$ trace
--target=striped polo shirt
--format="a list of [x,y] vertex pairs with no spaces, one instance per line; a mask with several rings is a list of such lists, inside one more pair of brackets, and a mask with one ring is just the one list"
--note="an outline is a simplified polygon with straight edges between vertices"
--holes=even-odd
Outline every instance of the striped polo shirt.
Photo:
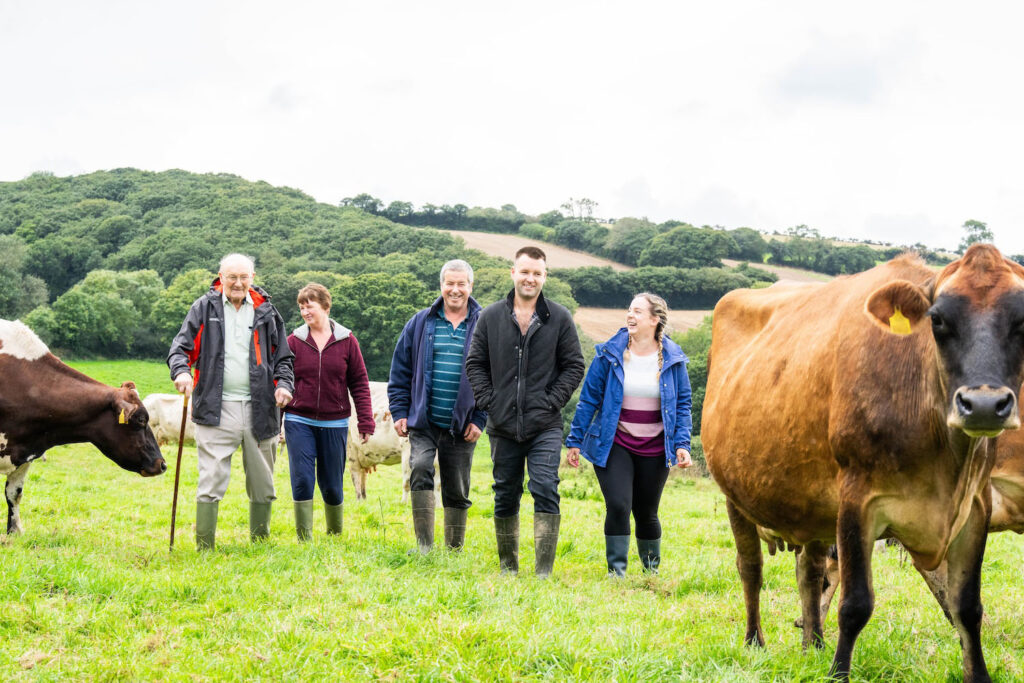
[[428,413],[430,422],[436,426],[447,429],[452,427],[453,414],[463,369],[463,359],[466,339],[467,323],[465,318],[456,328],[444,315],[443,306],[438,309],[438,319],[435,326],[433,346],[433,362],[432,381],[429,391]]
[[660,376],[658,365],[658,352],[643,356],[630,353],[630,359],[624,362],[623,401],[614,442],[633,453],[645,456],[664,456],[665,448],[663,435],[664,425],[661,414]]

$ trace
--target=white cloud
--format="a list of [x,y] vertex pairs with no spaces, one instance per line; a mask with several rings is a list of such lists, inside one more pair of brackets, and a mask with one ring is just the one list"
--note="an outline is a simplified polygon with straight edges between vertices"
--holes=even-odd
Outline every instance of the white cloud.
[[985,6],[949,11],[930,2],[870,3],[840,8],[821,2],[761,3],[654,2],[631,6],[606,1],[542,3],[531,0],[505,6],[459,0],[435,2],[186,2],[173,6],[117,1],[102,4],[9,2],[0,7],[0,60],[19,66],[4,74],[8,105],[0,129],[0,180],[16,180],[44,167],[61,174],[124,166],[231,173],[299,188],[328,203],[364,190],[388,200],[496,206],[509,202],[530,213],[554,209],[570,196],[590,196],[604,216],[631,215],[770,230],[805,223],[826,234],[953,247],[964,219],[987,220],[1004,250],[1024,253],[1023,137],[1024,95],[1015,85],[1024,47],[1007,12]]

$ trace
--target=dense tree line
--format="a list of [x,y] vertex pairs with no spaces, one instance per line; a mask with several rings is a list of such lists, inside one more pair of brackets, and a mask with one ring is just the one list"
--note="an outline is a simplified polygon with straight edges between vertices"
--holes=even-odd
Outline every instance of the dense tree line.
[[[509,203],[499,209],[475,207],[426,204],[418,211],[411,202],[396,201],[386,205],[383,201],[365,193],[341,200],[342,206],[354,206],[401,223],[449,229],[512,233],[604,257],[632,266],[671,266],[682,268],[720,267],[722,258],[758,263],[767,262],[835,275],[860,272],[907,250],[917,251],[930,264],[945,265],[950,259],[922,244],[878,250],[866,245],[837,245],[814,229],[801,225],[788,229],[782,239],[766,239],[757,231],[748,227],[727,230],[705,226],[700,228],[674,219],[658,224],[639,218],[620,218],[607,226],[592,217],[597,204],[590,199],[570,200],[561,206],[570,213],[554,210],[535,216],[524,215]],[[991,240],[991,233],[982,222],[968,221],[963,228],[969,233],[960,249],[972,241]]]
[[763,286],[775,281],[777,277],[773,274],[744,264],[734,269],[710,268],[683,269],[670,266],[645,266],[629,271],[615,271],[609,267],[585,267],[573,269],[556,269],[552,273],[571,286],[573,298],[582,306],[609,307],[627,307],[636,293],[646,291],[657,293],[665,298],[670,307],[678,309],[711,309],[721,296],[732,289]]
[[[301,192],[223,174],[200,175],[177,170],[158,173],[119,169],[63,178],[40,172],[18,182],[0,183],[0,318],[23,318],[57,351],[111,357],[163,357],[191,302],[210,287],[220,257],[235,250],[255,257],[258,283],[269,291],[291,329],[301,323],[294,300],[299,288],[312,280],[324,283],[335,295],[334,317],[353,329],[360,339],[373,379],[385,379],[394,343],[407,317],[436,298],[439,267],[450,258],[466,258],[483,276],[476,292],[494,300],[509,291],[508,261],[465,249],[464,242],[443,232],[402,226],[354,207],[342,208],[321,204]],[[569,286],[553,278],[546,289],[551,297],[574,308]]]

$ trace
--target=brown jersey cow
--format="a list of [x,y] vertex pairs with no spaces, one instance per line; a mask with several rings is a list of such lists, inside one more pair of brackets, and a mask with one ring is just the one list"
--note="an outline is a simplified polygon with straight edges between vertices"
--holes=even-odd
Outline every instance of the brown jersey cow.
[[1021,385],[1024,356],[1024,268],[1002,257],[992,245],[976,245],[937,275],[917,259],[906,255],[866,272],[824,284],[735,291],[724,296],[715,309],[702,435],[709,470],[726,496],[747,608],[747,642],[763,644],[758,610],[763,561],[756,524],[785,543],[802,547],[797,564],[805,644],[821,642],[820,597],[825,556],[830,543],[838,544],[843,592],[839,617],[839,640],[830,673],[846,679],[856,638],[872,613],[871,556],[874,539],[889,535],[903,542],[918,569],[929,572],[947,560],[951,615],[961,637],[965,681],[989,680],[981,647],[980,570],[991,506],[989,437],[1020,427],[1016,391]]
[[31,330],[18,321],[0,320],[0,471],[0,475],[6,475],[5,493],[8,506],[7,533],[22,531],[19,509],[26,474],[31,462],[51,447],[68,443],[91,442],[120,467],[146,476],[159,475],[167,468],[153,434],[147,425],[148,417],[133,383],[127,381],[119,389],[104,385],[67,366],[54,356]]

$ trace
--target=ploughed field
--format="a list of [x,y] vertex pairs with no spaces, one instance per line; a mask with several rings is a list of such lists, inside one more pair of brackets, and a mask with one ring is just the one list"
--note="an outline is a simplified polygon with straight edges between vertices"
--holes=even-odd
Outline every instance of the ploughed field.
[[[621,308],[605,308],[579,307],[574,315],[574,320],[579,325],[580,329],[596,342],[603,342],[625,325],[625,310]],[[712,310],[669,310],[669,323],[672,331],[683,332],[698,326],[706,316],[712,315]]]
[[[150,480],[120,470],[90,446],[57,447],[31,468],[22,505],[25,535],[0,539],[3,580],[0,584],[0,669],[16,680],[97,679],[327,679],[718,681],[821,680],[828,668],[837,631],[835,609],[826,623],[826,650],[803,653],[793,621],[799,610],[791,553],[766,558],[762,611],[767,645],[763,651],[743,647],[743,603],[724,500],[711,480],[673,474],[662,502],[663,560],[658,577],[641,575],[633,546],[628,577],[621,582],[605,579],[601,496],[592,469],[562,469],[563,523],[554,577],[544,583],[533,578],[532,505],[524,495],[520,577],[498,574],[493,529],[489,450],[485,439],[476,450],[466,548],[460,555],[438,550],[426,557],[406,553],[415,546],[409,507],[400,503],[401,468],[385,466],[369,476],[367,500],[357,504],[346,482],[345,532],[340,539],[323,535],[322,502],[317,496],[314,540],[301,546],[295,539],[286,458],[278,459],[277,492],[270,542],[253,546],[247,539],[247,506],[239,457],[221,510],[217,552],[198,556],[193,547],[195,450],[185,448],[175,552],[167,550],[175,448],[164,448],[171,471]],[[918,576],[894,549],[874,557],[876,609],[856,645],[853,680],[933,681],[959,678],[960,654],[956,636]],[[1005,533],[990,536],[983,577],[984,643],[990,670],[998,681],[1024,678],[1024,574],[1024,538]],[[74,364],[107,381],[132,379],[152,391],[169,389],[163,364]]]

